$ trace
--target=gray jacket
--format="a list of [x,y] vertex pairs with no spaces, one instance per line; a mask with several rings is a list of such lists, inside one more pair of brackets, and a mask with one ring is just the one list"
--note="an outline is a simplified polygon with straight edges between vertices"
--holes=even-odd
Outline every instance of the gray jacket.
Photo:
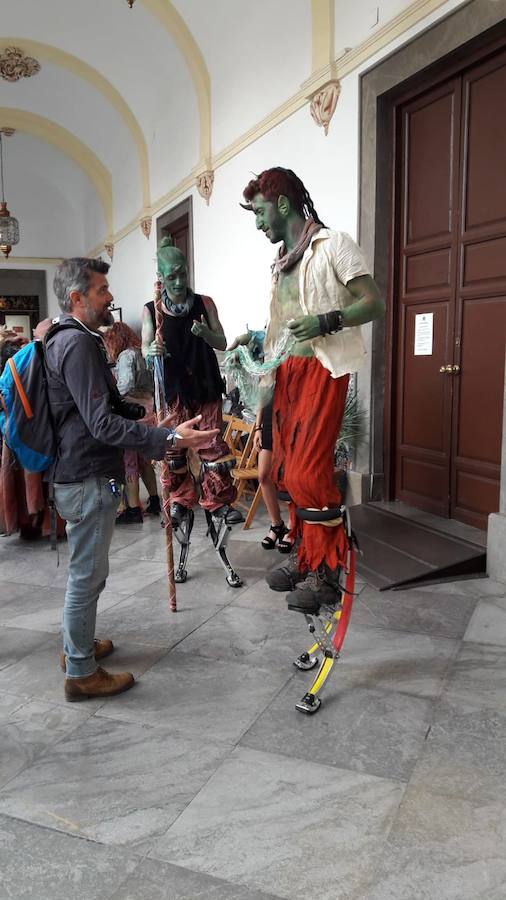
[[60,323],[76,323],[76,328],[63,330],[50,337],[46,347],[46,356],[48,368],[48,395],[56,433],[58,448],[54,474],[55,483],[77,482],[91,476],[111,478],[124,482],[123,449],[134,449],[147,458],[162,459],[167,449],[167,438],[175,434],[173,429],[151,427],[126,419],[114,412],[114,406],[121,401],[111,372],[102,338],[65,313],[59,318]]

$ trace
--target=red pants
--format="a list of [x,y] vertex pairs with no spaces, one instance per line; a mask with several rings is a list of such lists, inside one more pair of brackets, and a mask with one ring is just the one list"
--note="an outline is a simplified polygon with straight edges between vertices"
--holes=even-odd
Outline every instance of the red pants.
[[316,358],[291,357],[277,369],[273,408],[273,458],[272,477],[279,489],[287,491],[294,502],[290,504],[290,526],[294,535],[301,538],[298,554],[299,565],[314,570],[324,562],[333,570],[345,563],[347,547],[344,526],[327,527],[303,522],[295,516],[295,507],[317,508],[338,506],[342,500],[334,478],[334,452],[344,413],[349,375],[334,379]]
[[[231,504],[236,499],[237,491],[233,484],[230,472],[222,473],[206,471],[202,479],[200,505],[211,512],[225,504]],[[176,418],[170,425],[175,426],[200,414],[202,419],[198,426],[203,431],[222,427],[222,399],[198,405],[188,408],[178,397],[168,405],[168,414],[176,414]],[[188,468],[183,472],[170,472],[168,480],[171,502],[176,502],[187,508],[192,508],[198,500],[196,484]],[[231,454],[220,433],[208,448],[197,451],[201,460],[214,461]],[[167,457],[176,459],[186,455],[186,450],[176,450],[169,453]]]

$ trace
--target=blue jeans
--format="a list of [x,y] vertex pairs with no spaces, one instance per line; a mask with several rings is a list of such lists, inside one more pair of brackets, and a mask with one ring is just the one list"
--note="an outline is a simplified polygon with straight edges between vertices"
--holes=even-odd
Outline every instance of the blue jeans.
[[94,655],[94,644],[97,602],[109,572],[109,552],[120,497],[112,494],[107,478],[91,477],[78,483],[54,484],[55,503],[60,516],[67,521],[66,529],[70,553],[69,570],[63,613],[63,648],[66,659],[66,676],[73,678],[86,677],[94,673],[97,667]]

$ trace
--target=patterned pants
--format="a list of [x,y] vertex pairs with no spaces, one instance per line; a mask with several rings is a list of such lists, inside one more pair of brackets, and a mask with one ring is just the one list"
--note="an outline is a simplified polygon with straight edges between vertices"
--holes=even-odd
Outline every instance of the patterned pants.
[[[167,414],[176,414],[176,418],[171,424],[175,426],[200,414],[203,418],[199,424],[200,430],[220,429],[220,433],[208,448],[199,450],[198,454],[201,460],[214,461],[230,455],[230,450],[221,435],[222,421],[222,399],[188,407],[177,397],[169,405]],[[205,471],[201,485],[201,496],[199,502],[202,508],[213,511],[223,505],[233,503],[237,494],[230,472],[220,473],[212,471]],[[169,476],[169,488],[172,502],[176,502],[187,508],[192,508],[198,500],[197,488],[193,477],[187,465],[185,472],[171,472]],[[175,450],[167,455],[177,460],[186,455],[187,451]]]

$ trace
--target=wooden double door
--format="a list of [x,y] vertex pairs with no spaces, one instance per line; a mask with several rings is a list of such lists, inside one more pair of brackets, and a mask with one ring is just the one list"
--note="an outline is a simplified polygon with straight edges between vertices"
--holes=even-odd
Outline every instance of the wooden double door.
[[396,105],[396,211],[392,301],[393,305],[394,469],[392,484],[395,497],[427,511],[485,529],[488,513],[498,510],[503,406],[506,322],[506,47]]

